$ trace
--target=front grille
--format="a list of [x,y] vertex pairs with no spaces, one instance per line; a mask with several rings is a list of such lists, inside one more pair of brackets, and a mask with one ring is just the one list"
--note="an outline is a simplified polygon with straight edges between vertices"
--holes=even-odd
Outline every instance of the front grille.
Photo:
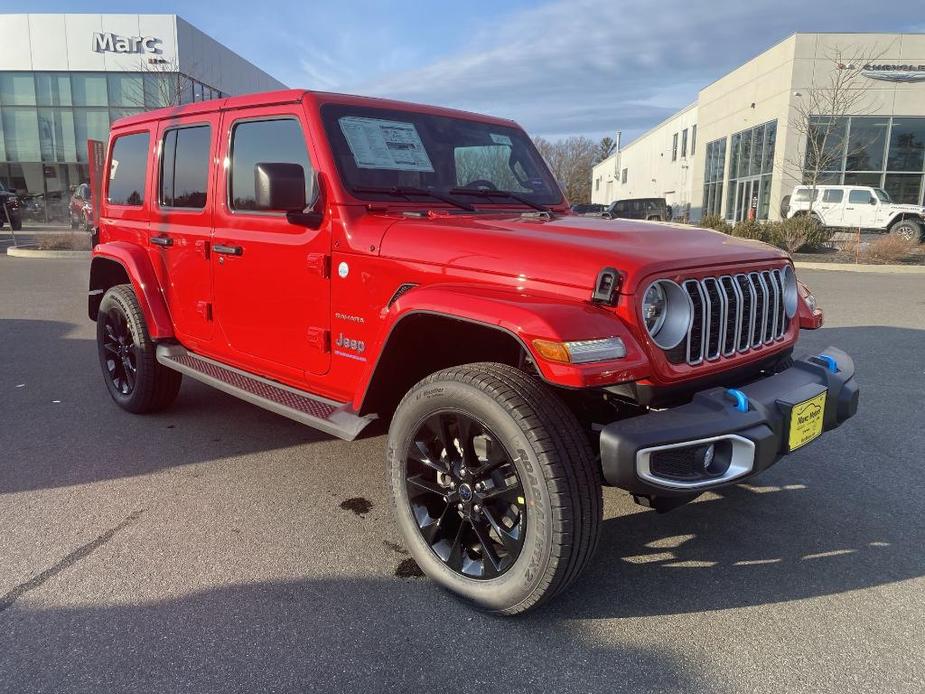
[[687,337],[678,347],[666,353],[671,362],[696,365],[756,349],[783,339],[789,325],[783,303],[784,289],[781,270],[775,269],[687,280],[681,285],[692,303],[692,320]]

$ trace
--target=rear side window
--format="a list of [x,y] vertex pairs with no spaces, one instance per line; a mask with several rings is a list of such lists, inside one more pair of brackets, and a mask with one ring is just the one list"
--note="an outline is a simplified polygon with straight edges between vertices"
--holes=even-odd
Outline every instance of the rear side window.
[[794,202],[809,202],[810,200],[817,201],[819,194],[819,189],[811,189],[805,188],[803,189],[798,189],[793,193],[792,200]]
[[843,199],[844,195],[844,191],[839,189],[827,189],[824,193],[823,198],[823,202],[828,203],[841,203]]
[[149,147],[149,133],[139,133],[119,137],[115,140],[110,167],[107,199],[109,203],[117,205],[141,206],[144,201],[145,181]]
[[208,125],[172,129],[164,135],[160,172],[160,204],[165,207],[201,209],[206,206],[210,155],[211,129]]
[[849,203],[854,204],[869,204],[873,197],[869,191],[865,190],[851,190],[849,193]]
[[311,198],[311,167],[301,126],[295,119],[277,119],[262,121],[247,121],[236,124],[232,132],[231,176],[229,185],[231,208],[241,210],[256,210],[255,168],[258,163],[292,163],[302,165],[306,180],[306,200]]

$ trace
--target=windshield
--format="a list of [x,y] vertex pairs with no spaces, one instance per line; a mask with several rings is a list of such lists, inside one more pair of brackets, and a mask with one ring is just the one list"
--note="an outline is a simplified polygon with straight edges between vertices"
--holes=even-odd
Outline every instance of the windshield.
[[892,203],[890,196],[883,190],[879,188],[875,188],[874,191],[877,196],[881,202],[886,203]]
[[[465,203],[516,206],[554,205],[562,201],[560,190],[528,136],[519,128],[417,112],[335,104],[322,106],[322,118],[344,186],[357,198],[380,200],[397,197],[403,200],[426,201],[426,196],[436,199],[448,196]],[[488,190],[512,194],[484,195]]]

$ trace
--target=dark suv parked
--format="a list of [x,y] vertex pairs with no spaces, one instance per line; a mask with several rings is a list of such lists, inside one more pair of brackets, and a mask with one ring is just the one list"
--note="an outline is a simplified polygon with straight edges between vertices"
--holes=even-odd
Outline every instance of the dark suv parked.
[[606,219],[638,219],[654,221],[669,221],[671,217],[666,200],[662,198],[639,198],[616,201],[610,204],[603,212],[601,216]]
[[14,192],[7,190],[0,182],[0,228],[9,221],[11,228],[15,231],[22,229],[22,216],[21,203],[19,198]]

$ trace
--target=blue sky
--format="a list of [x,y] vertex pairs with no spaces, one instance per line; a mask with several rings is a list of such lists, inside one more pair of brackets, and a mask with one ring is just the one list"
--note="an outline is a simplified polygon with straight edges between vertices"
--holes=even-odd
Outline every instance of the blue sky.
[[[28,12],[175,12],[290,86],[378,95],[458,107],[516,119],[532,134],[553,137],[580,134],[596,137],[622,129],[627,140],[693,100],[698,89],[795,31],[925,31],[920,1],[894,0],[882,12],[870,4],[827,0],[707,0],[614,0],[485,1],[353,0],[173,2],[146,3],[130,1],[47,2],[31,0]],[[23,5],[0,0],[1,11],[23,11]]]

